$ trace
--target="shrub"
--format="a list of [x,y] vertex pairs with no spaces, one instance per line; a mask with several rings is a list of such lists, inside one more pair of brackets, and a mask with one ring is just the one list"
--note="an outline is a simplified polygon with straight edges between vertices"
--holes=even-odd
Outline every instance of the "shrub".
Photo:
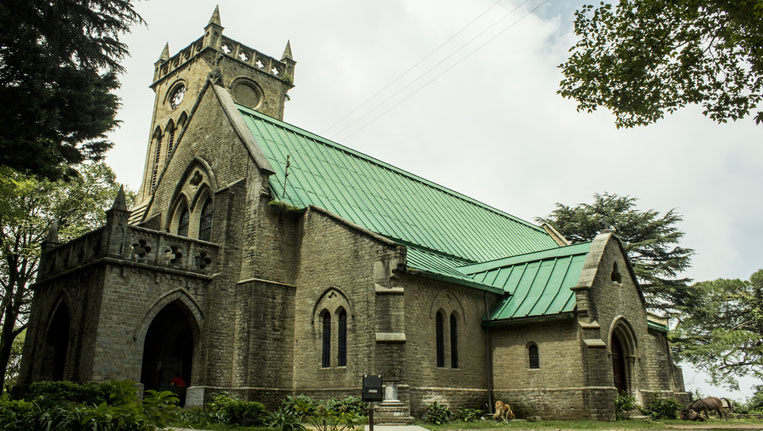
[[303,417],[312,427],[319,431],[334,431],[353,430],[359,422],[359,416],[353,412],[333,410],[327,407],[328,403],[318,403],[313,410],[312,414]]
[[320,403],[306,395],[301,394],[294,397],[288,396],[281,402],[280,407],[290,411],[296,414],[301,418],[312,415]]
[[625,413],[639,408],[640,407],[637,402],[634,396],[626,392],[620,392],[616,397],[614,402],[615,406],[615,411],[617,419],[622,419]]
[[348,396],[340,400],[336,400],[332,399],[326,402],[327,408],[339,412],[347,412],[352,413],[358,416],[367,416],[368,412],[368,404],[362,401],[361,398],[354,396]]
[[[176,408],[177,397],[170,392],[148,391],[144,400],[140,401],[135,393],[132,382],[110,382],[106,384],[79,384],[68,382],[45,382],[29,393],[34,393],[35,401],[13,400],[0,399],[0,423],[5,431],[28,430],[51,430],[152,431],[159,427],[164,427],[173,416]],[[62,397],[71,395],[79,402],[70,402]],[[88,401],[106,399],[97,404]]]
[[224,408],[225,413],[228,419],[228,423],[249,426],[262,425],[267,411],[262,403],[235,400],[226,404]]
[[443,424],[448,422],[451,414],[447,406],[440,404],[435,401],[435,402],[427,406],[427,411],[425,415],[424,420],[427,422],[438,425]]
[[290,410],[283,407],[278,407],[280,408],[266,415],[265,425],[270,428],[282,431],[304,431],[305,427],[301,422],[300,416]]
[[481,409],[467,408],[463,408],[455,415],[455,419],[459,421],[466,422],[473,422],[477,421],[481,419],[485,412]]
[[676,419],[678,412],[683,406],[677,401],[673,399],[665,399],[659,398],[651,401],[643,411],[654,419]]

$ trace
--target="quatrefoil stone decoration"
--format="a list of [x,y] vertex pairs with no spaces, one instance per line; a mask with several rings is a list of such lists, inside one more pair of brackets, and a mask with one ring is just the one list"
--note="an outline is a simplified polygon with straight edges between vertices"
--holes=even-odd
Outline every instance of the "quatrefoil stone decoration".
[[132,252],[134,257],[141,259],[145,258],[147,254],[151,252],[151,247],[145,239],[139,239],[137,242],[132,244]]
[[212,263],[212,259],[211,258],[206,251],[201,251],[200,254],[195,257],[195,263],[198,268],[203,269],[210,265]]
[[183,255],[182,249],[179,246],[173,245],[165,248],[165,259],[171,264],[177,264],[180,262]]

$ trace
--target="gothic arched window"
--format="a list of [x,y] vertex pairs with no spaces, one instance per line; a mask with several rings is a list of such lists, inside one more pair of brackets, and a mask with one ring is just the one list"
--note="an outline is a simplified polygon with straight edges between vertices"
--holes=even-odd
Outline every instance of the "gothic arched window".
[[457,319],[455,313],[452,313],[450,317],[450,336],[451,364],[451,368],[458,368],[458,347],[457,324]]
[[176,129],[171,119],[166,128],[166,132],[168,135],[167,160],[171,155],[174,149],[175,133]]
[[340,308],[338,314],[338,349],[337,366],[347,366],[347,314],[344,308]]
[[211,237],[212,220],[213,212],[212,200],[208,198],[205,202],[203,206],[200,214],[199,225],[199,240],[210,241]]
[[539,357],[538,346],[533,343],[528,347],[529,365],[530,369],[539,369]]
[[187,207],[183,207],[181,211],[178,223],[177,235],[182,236],[188,236],[189,224],[189,213]]
[[331,317],[330,313],[326,309],[322,314],[322,329],[323,327],[322,336],[322,367],[327,368],[331,366],[330,360],[331,340]]
[[444,367],[444,319],[442,311],[438,311],[436,315],[436,351],[437,367]]

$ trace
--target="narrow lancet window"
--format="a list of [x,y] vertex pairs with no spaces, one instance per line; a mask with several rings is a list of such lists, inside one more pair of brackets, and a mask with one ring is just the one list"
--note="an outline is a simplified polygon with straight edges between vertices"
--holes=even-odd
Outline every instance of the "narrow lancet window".
[[188,236],[189,224],[189,214],[188,209],[184,207],[181,212],[178,223],[177,235],[182,236]]
[[213,211],[212,203],[211,199],[207,199],[202,208],[200,216],[199,227],[199,240],[210,241],[211,237],[212,219]]
[[458,368],[458,346],[457,323],[457,319],[455,313],[450,316],[450,332],[451,362],[451,368]]
[[338,315],[338,351],[337,366],[347,366],[347,314],[344,308],[340,308]]
[[444,318],[442,312],[438,312],[436,316],[436,351],[437,367],[444,367]]
[[328,311],[324,310],[322,317],[322,325],[323,329],[322,334],[322,367],[327,368],[331,366],[330,358],[331,342],[331,316]]

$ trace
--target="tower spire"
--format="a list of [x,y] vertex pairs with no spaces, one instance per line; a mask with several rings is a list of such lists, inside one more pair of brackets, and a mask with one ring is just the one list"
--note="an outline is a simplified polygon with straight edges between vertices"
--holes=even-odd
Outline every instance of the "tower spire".
[[219,6],[218,4],[215,8],[213,13],[209,21],[208,26],[213,24],[222,27],[221,22],[219,10]]
[[114,202],[111,209],[125,211],[127,210],[126,202],[126,198],[123,185],[120,185],[120,188],[118,192]]
[[167,41],[162,51],[158,60],[158,62],[163,62],[169,59],[169,45]]
[[282,55],[281,61],[286,60],[286,59],[293,60],[293,57],[289,40],[287,40],[287,43]]

